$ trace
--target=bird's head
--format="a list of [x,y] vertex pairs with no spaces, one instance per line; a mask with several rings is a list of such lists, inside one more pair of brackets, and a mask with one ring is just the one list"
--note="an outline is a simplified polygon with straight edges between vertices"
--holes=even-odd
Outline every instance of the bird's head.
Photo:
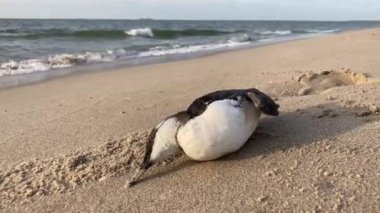
[[262,113],[273,116],[278,116],[279,114],[279,110],[280,105],[279,105],[271,98],[267,95],[256,89],[252,90],[250,90],[247,92],[247,96],[251,99],[254,104]]

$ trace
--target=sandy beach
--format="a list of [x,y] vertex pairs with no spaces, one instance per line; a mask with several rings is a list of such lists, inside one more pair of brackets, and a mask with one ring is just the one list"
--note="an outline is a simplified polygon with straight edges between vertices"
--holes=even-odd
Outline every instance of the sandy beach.
[[[248,49],[234,51],[188,60],[67,76],[40,83],[0,90],[0,212],[380,212],[380,29],[369,29]],[[147,132],[165,117],[185,108],[197,97],[215,90],[255,87],[269,94],[281,105],[279,117],[263,117],[254,135],[240,151],[215,161],[198,163],[181,156],[171,162],[156,166],[144,175],[142,182],[129,190],[124,187],[141,155]]]

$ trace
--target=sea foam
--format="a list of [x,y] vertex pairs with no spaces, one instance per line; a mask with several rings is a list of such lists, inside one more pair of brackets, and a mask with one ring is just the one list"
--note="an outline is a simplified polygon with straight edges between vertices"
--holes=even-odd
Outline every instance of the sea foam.
[[169,49],[163,48],[152,48],[148,51],[143,52],[139,53],[139,57],[160,56],[166,55],[185,54],[198,52],[205,51],[209,51],[221,49],[227,49],[242,46],[247,45],[251,42],[241,42],[233,41],[229,40],[229,41],[225,43],[213,44],[195,45],[182,47],[180,46],[172,46],[174,47]]
[[283,36],[292,34],[292,31],[288,30],[278,30],[274,31],[265,31],[259,32],[260,34],[265,35],[276,35]]
[[96,63],[101,62],[105,62],[114,60],[114,54],[104,54],[96,52],[88,52],[84,54],[64,54],[52,56],[40,59],[32,59],[17,61],[13,60],[6,62],[0,64],[0,77],[2,76],[20,74],[25,74],[35,72],[43,71],[47,71],[53,69],[64,68],[71,67],[76,65]]
[[125,31],[125,32],[127,35],[135,37],[139,36],[144,37],[154,37],[154,34],[152,29],[148,28],[140,28],[136,29],[133,29]]
[[55,69],[73,67],[79,65],[92,64],[106,62],[110,62],[118,60],[125,60],[156,56],[193,53],[197,52],[218,50],[219,49],[227,49],[241,46],[249,44],[250,39],[247,35],[243,35],[235,37],[232,37],[228,40],[215,43],[197,45],[183,46],[176,44],[168,46],[162,45],[158,45],[141,52],[131,51],[124,49],[118,49],[99,52],[88,52],[81,54],[60,54],[37,59],[30,59],[18,61],[12,60],[6,62],[0,63],[0,77],[3,76],[29,73],[45,71],[49,71]]

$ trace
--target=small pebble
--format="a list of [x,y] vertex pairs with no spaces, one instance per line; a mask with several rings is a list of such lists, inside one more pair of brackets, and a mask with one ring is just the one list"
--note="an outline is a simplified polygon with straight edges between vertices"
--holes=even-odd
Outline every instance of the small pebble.
[[334,205],[334,210],[338,211],[342,209],[343,205],[342,203],[339,203]]
[[371,104],[369,107],[369,110],[373,113],[380,112],[379,106],[378,108],[376,105]]
[[321,75],[327,75],[333,72],[329,70],[325,70],[321,72]]
[[276,175],[274,171],[269,171],[265,173],[264,176],[268,177],[275,176]]
[[259,202],[265,202],[268,198],[268,196],[265,196],[264,195],[260,196],[257,200]]
[[352,196],[347,199],[349,200],[347,201],[352,202],[356,200],[356,197],[354,196]]
[[337,99],[337,98],[332,96],[328,96],[326,99],[331,101]]
[[307,190],[305,188],[301,188],[298,190],[302,193],[306,192]]
[[303,88],[298,91],[298,95],[301,96],[303,96],[311,94],[312,90],[313,89],[309,87],[305,87]]

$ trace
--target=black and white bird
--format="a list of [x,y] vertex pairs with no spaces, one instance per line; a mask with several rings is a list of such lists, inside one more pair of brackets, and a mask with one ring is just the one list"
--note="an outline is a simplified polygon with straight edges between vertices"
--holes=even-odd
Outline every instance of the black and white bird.
[[188,157],[196,161],[208,161],[217,159],[225,155],[239,150],[248,140],[255,130],[259,122],[262,113],[273,116],[279,116],[279,105],[267,95],[260,91],[254,88],[248,89],[224,90],[209,93],[193,101],[186,111],[179,112],[165,119],[156,126],[150,133],[146,146],[144,158],[136,173],[128,183],[128,186],[133,185],[144,172],[151,166],[169,158],[182,150]]

